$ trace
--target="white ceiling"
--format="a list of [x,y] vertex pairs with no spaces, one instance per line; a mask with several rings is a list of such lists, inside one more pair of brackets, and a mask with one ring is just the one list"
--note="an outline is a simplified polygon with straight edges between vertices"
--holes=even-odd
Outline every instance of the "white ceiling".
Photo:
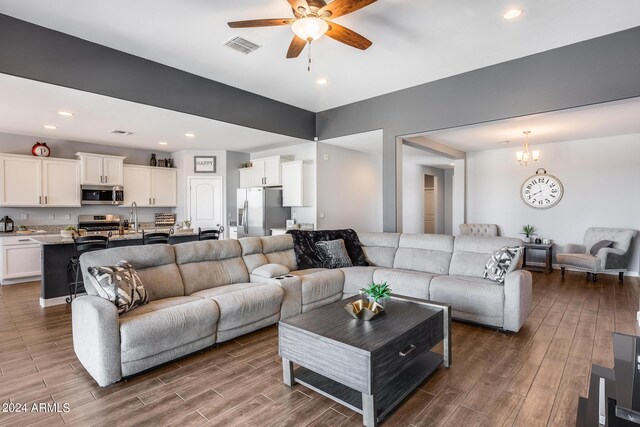
[[[170,152],[186,149],[220,149],[249,152],[307,141],[204,118],[85,92],[0,74],[0,132],[12,133],[129,147]],[[109,134],[114,129],[133,131],[134,135],[126,136]],[[75,113],[74,117],[64,117],[57,114],[60,110]],[[44,124],[57,126],[56,130],[45,129]],[[195,138],[185,137],[185,133],[195,133]],[[168,142],[166,146],[159,145],[159,141]]]
[[504,147],[520,147],[524,138],[523,131],[530,130],[529,141],[531,145],[586,139],[628,134],[640,133],[640,97],[632,99],[586,107],[521,117],[477,125],[461,127],[423,134],[431,139],[441,143],[466,152],[492,149]]
[[[306,51],[293,61],[284,57],[293,34],[288,26],[253,29],[229,29],[226,21],[274,17],[291,17],[291,9],[285,0],[212,1],[208,0],[113,0],[107,1],[47,0],[0,0],[0,12],[203,76],[215,80],[313,111],[319,111],[453,75],[640,25],[640,3],[636,0],[483,0],[431,1],[419,0],[381,0],[353,14],[337,18],[336,22],[348,27],[373,41],[373,47],[363,52],[343,45],[325,36],[313,45],[313,70],[309,73],[306,69]],[[255,53],[245,56],[221,45],[236,34],[264,46]],[[508,22],[501,17],[511,7],[524,8],[523,17]],[[319,76],[330,80],[327,86],[319,86],[314,83]]]
[[431,166],[446,169],[452,168],[451,164],[453,160],[442,156],[438,156],[430,152],[406,145],[403,145],[402,149],[403,159],[403,163],[415,163],[420,165]]
[[320,142],[340,147],[375,155],[382,155],[383,141],[383,131],[381,130],[376,130],[329,139],[321,141]]

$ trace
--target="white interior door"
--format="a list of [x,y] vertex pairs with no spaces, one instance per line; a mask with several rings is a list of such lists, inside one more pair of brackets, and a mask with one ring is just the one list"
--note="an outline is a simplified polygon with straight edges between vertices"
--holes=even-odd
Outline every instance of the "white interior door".
[[192,222],[192,227],[196,228],[208,229],[217,228],[223,224],[223,186],[222,177],[213,177],[201,178],[191,177],[189,180],[189,216]]
[[435,233],[435,222],[436,218],[435,205],[435,193],[434,189],[430,188],[424,190],[424,232],[432,234]]

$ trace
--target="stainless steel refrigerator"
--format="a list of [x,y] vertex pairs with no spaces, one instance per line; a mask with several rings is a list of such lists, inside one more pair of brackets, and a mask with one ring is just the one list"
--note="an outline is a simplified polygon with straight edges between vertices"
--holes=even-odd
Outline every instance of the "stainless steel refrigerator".
[[286,220],[291,218],[291,209],[287,207],[282,207],[283,199],[282,188],[247,188],[237,190],[237,203],[238,209],[237,216],[238,226],[237,230],[238,238],[253,236],[266,236],[271,235],[271,228],[284,228]]

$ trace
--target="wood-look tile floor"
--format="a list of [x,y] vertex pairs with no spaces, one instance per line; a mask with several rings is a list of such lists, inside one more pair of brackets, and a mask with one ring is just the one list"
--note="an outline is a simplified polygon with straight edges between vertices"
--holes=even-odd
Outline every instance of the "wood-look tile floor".
[[[41,309],[38,305],[39,283],[0,287],[0,402],[68,404],[70,412],[0,413],[0,426],[43,425],[50,427],[66,424],[81,426],[177,425],[274,426],[361,426],[359,415],[299,385],[290,389],[282,384],[280,359],[277,354],[277,327],[271,327],[237,339],[210,350],[184,358],[106,388],[98,387],[76,359],[72,346],[70,307],[65,305]],[[389,426],[477,425],[482,426],[574,426],[578,397],[586,395],[591,363],[613,367],[611,331],[639,334],[636,321],[639,295],[638,278],[626,278],[623,286],[618,286],[617,277],[601,275],[597,284],[588,283],[583,274],[569,273],[564,280],[555,272],[549,275],[534,273],[533,308],[525,326],[516,334],[507,334],[488,328],[457,322],[453,323],[453,363],[450,369],[440,368],[382,424]]]

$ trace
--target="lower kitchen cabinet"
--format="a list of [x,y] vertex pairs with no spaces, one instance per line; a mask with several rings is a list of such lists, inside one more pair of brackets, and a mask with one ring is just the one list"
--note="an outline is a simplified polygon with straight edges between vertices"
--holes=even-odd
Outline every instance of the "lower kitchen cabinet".
[[40,279],[41,273],[41,255],[42,245],[28,237],[18,236],[0,238],[0,284],[4,285],[31,281]]

